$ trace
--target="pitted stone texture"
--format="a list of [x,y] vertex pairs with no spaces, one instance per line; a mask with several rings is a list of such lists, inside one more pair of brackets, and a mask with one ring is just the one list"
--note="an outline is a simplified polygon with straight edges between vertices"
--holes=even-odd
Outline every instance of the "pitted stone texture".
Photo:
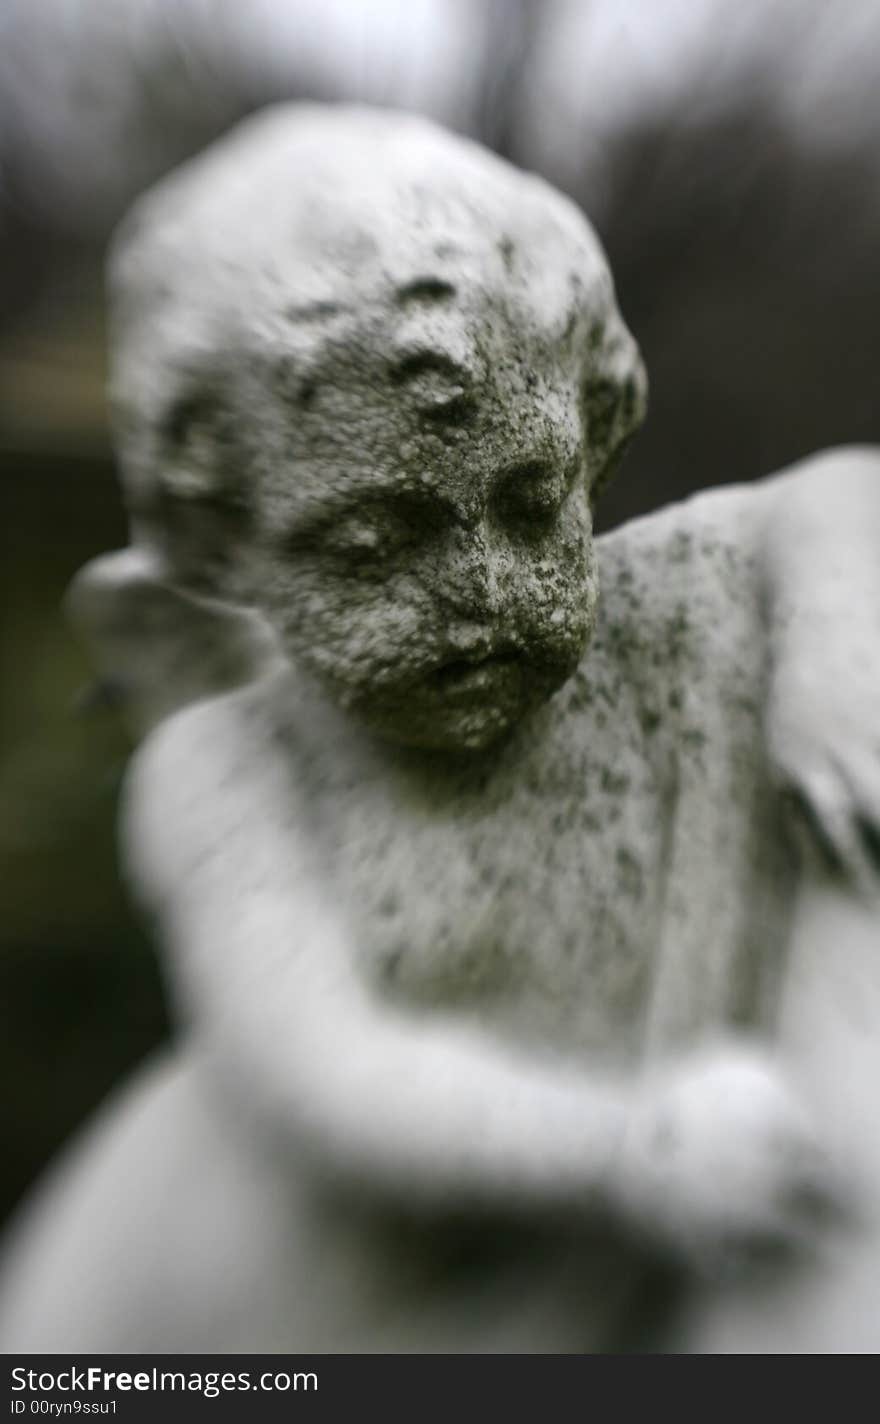
[[[228,384],[241,384],[245,357],[258,363],[252,386],[261,409],[270,376],[293,425],[317,401],[332,451],[333,415],[352,419],[352,392],[338,391],[333,360],[343,354],[358,371],[361,400],[385,389],[384,418],[395,426],[406,404],[446,430],[467,413],[474,386],[496,370],[519,396],[520,424],[540,443],[548,421],[566,404],[557,365],[564,354],[576,402],[594,403],[590,477],[595,478],[644,413],[644,374],[634,345],[618,314],[608,267],[594,233],[578,208],[538,178],[518,171],[478,146],[408,114],[301,106],[262,113],[141,199],[117,236],[110,270],[120,445],[133,504],[151,503],[158,480],[176,482],[151,439],[186,436],[194,418],[198,437],[218,433],[200,425],[215,409],[235,437]],[[223,472],[235,487],[259,473],[187,460],[178,476],[182,494],[219,484]],[[270,438],[264,431],[261,453],[277,477]],[[290,453],[284,446],[280,469],[290,470]]]
[[[646,384],[637,351],[617,312],[609,271],[593,231],[574,206],[542,182],[424,121],[395,114],[304,109],[263,115],[142,200],[117,242],[113,270],[116,346],[115,394],[125,488],[139,530],[158,544],[178,581],[265,608],[290,651],[343,703],[393,739],[431,747],[484,747],[573,672],[591,631],[596,589],[591,547],[591,504],[643,414]],[[486,660],[487,695],[448,696],[457,671]],[[450,666],[444,686],[427,684],[424,674]]]

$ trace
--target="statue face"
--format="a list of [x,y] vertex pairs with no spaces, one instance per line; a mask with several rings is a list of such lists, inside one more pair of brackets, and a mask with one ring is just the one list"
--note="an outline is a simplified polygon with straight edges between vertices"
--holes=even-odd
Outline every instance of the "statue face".
[[293,660],[317,676],[328,694],[378,734],[401,744],[449,750],[481,750],[495,741],[568,678],[583,654],[594,620],[596,590],[585,462],[581,378],[574,352],[585,345],[498,301],[457,305],[441,283],[422,280],[401,323],[399,295],[391,318],[379,307],[313,347],[308,362],[280,363],[298,374],[279,380],[277,362],[257,359],[246,364],[258,386],[241,403],[259,417],[251,435],[259,496],[252,542],[254,598],[276,625]]
[[115,384],[123,473],[136,536],[162,551],[177,582],[256,606],[269,616],[297,666],[315,675],[332,698],[382,737],[430,749],[481,750],[499,738],[573,672],[590,637],[596,602],[590,503],[643,414],[645,387],[637,350],[618,314],[604,255],[586,220],[562,196],[479,148],[410,116],[294,109],[257,120],[142,200],[117,242],[112,271],[116,341]]

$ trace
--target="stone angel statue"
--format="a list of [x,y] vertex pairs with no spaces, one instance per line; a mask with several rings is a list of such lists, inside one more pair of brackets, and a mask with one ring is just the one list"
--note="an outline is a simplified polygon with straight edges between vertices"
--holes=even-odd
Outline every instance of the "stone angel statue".
[[132,547],[89,564],[73,585],[68,606],[138,732],[122,810],[122,869],[153,922],[179,1031],[175,1045],[111,1101],[26,1207],[6,1250],[3,1348],[49,1351],[341,1351],[874,1350],[880,1347],[880,1124],[875,1102],[880,1035],[880,454],[868,448],[835,449],[758,483],[710,491],[593,539],[593,510],[646,410],[646,377],[597,238],[577,207],[545,183],[417,117],[375,110],[289,106],[252,118],[141,199],[119,232],[110,263],[114,413]]

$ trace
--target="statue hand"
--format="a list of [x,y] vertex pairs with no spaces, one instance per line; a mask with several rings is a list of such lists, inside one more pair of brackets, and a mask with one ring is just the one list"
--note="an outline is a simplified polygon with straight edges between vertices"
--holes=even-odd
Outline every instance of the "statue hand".
[[771,660],[765,735],[770,761],[796,815],[808,856],[821,855],[828,868],[876,896],[880,887],[880,565],[876,556],[880,534],[880,451],[871,447],[847,447],[818,453],[765,483],[763,562]]
[[766,1257],[809,1246],[825,1221],[840,1215],[840,1193],[805,1111],[768,1056],[743,1046],[730,1044],[689,1056],[659,1073],[637,1099],[618,1166],[620,1193],[627,1219],[637,1230],[703,1274],[717,1275]]
[[875,896],[880,888],[880,664],[876,644],[859,655],[858,648],[845,642],[843,648],[833,640],[811,659],[804,648],[794,665],[783,665],[776,673],[768,714],[767,741],[772,767],[809,855],[818,853],[829,870],[842,875]]

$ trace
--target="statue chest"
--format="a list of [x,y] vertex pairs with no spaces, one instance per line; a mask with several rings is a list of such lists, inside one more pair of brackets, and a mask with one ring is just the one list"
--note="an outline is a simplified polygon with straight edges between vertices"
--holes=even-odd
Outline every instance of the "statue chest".
[[452,1012],[519,1042],[606,1060],[661,1051],[723,1023],[753,1024],[771,1014],[791,897],[791,879],[761,752],[760,704],[722,683],[711,697],[703,683],[668,693],[675,713],[662,724],[621,684],[591,672],[589,680],[579,677],[490,763],[458,769],[421,766],[418,773],[401,761],[315,754],[302,760],[299,779],[311,805],[313,838],[333,901],[346,918],[364,978],[383,996],[414,1008]]
[[562,752],[550,737],[541,754],[512,752],[482,774],[412,780],[403,775],[360,776],[347,785],[338,774],[315,801],[317,836],[333,891],[344,908],[365,976],[384,994],[411,1005],[471,1015],[518,1040],[617,1053],[637,1037],[650,984],[653,934],[661,908],[664,816],[661,791],[648,763],[614,756],[614,746]]

